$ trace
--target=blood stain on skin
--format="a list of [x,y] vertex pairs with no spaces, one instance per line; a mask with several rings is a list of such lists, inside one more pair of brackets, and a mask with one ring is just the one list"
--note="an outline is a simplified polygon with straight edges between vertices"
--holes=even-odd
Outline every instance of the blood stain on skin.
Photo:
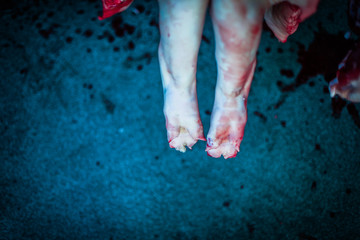
[[[229,135],[230,137],[230,128],[225,126],[226,127],[219,127],[216,131],[216,135],[215,139],[221,139],[219,140],[226,139]],[[228,121],[221,121],[221,118],[220,121],[225,123]]]
[[255,24],[251,27],[251,31],[252,35],[256,35],[260,32],[261,28],[261,25],[257,24]]

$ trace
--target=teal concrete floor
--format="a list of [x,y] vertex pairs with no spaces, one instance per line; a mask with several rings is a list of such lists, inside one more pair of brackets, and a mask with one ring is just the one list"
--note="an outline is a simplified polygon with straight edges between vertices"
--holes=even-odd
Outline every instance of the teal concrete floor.
[[[298,31],[283,44],[277,41],[269,30],[264,29],[257,57],[258,63],[248,102],[248,120],[240,153],[233,159],[214,159],[206,155],[204,142],[197,143],[191,152],[181,153],[169,148],[166,137],[162,90],[157,53],[159,39],[157,2],[138,0],[125,12],[103,21],[96,20],[101,13],[101,1],[39,1],[9,1],[1,6],[0,75],[0,239],[182,239],[309,239],[360,239],[360,105],[347,102],[338,98],[331,99],[327,90],[327,83],[336,71],[336,65],[345,55],[355,35],[349,41],[343,38],[344,33],[349,31],[345,0],[322,1],[316,14],[300,25]],[[213,29],[208,15],[199,56],[197,80],[200,113],[206,134],[208,130],[216,80]],[[312,51],[320,48],[319,60],[314,61]],[[314,72],[308,70],[311,59]]]

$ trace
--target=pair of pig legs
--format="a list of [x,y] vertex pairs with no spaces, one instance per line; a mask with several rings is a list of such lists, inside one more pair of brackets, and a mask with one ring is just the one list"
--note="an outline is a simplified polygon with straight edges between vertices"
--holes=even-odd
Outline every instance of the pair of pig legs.
[[264,1],[244,0],[212,0],[210,8],[216,43],[216,57],[218,73],[214,104],[211,119],[210,129],[206,139],[204,138],[203,129],[198,109],[196,90],[196,73],[197,59],[207,7],[209,0],[159,0],[160,12],[160,28],[161,38],[159,46],[159,60],[164,92],[164,112],[166,119],[167,134],[170,147],[185,152],[186,146],[191,148],[198,140],[207,140],[207,154],[213,157],[225,156],[223,158],[235,157],[238,151],[244,134],[244,130],[247,119],[247,100],[256,63],[256,53],[259,44],[265,10]]

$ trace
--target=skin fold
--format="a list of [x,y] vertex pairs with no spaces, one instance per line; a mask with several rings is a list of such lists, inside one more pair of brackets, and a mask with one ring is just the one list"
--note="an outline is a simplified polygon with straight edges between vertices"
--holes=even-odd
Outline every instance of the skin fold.
[[[300,22],[307,18],[316,11],[318,0],[293,0],[289,1],[269,0],[214,0],[210,2],[206,0],[159,0],[160,18],[159,22],[161,38],[158,50],[161,75],[164,92],[164,113],[166,120],[167,135],[170,147],[185,152],[186,146],[190,148],[199,140],[206,140],[207,144],[206,150],[209,156],[229,158],[236,156],[239,151],[247,119],[247,101],[256,63],[256,52],[259,45],[262,29],[262,23],[264,18],[275,35],[281,42],[285,42],[289,36],[295,32]],[[207,7],[210,7],[210,15],[212,20],[216,43],[217,81],[214,103],[209,131],[205,139],[199,113],[196,92],[196,73],[197,59]]]

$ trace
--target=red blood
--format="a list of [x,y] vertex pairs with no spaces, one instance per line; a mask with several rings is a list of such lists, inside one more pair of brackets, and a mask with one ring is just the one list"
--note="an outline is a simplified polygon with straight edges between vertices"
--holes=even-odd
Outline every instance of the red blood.
[[236,152],[232,155],[227,158],[235,158],[237,156],[237,152],[235,151]]
[[295,77],[294,76],[294,74],[292,70],[290,69],[281,69],[280,71],[281,75],[285,76],[289,78]]
[[103,6],[103,16],[99,16],[98,19],[100,20],[104,20],[104,19],[112,16],[117,13],[121,12],[127,9],[133,1],[134,0],[127,0],[123,1],[119,0],[102,0]]
[[202,40],[208,44],[210,44],[210,40],[204,35],[202,35]]
[[131,51],[132,50],[135,48],[135,45],[133,41],[129,41],[128,43],[128,47]]
[[268,120],[267,119],[266,116],[261,113],[257,111],[254,111],[254,114],[259,117],[264,121]]
[[66,40],[67,43],[71,43],[73,39],[72,37],[67,37]]
[[316,181],[313,181],[311,188],[311,190],[315,190],[317,185]]
[[286,127],[286,121],[281,121],[281,125],[284,127]]
[[260,32],[262,25],[258,24],[254,24],[251,28],[251,33],[254,35],[256,35]]
[[227,201],[223,203],[224,208],[225,207],[229,207],[230,206],[230,202]]
[[84,36],[89,37],[91,37],[93,33],[93,31],[89,29],[88,29],[84,32]]

